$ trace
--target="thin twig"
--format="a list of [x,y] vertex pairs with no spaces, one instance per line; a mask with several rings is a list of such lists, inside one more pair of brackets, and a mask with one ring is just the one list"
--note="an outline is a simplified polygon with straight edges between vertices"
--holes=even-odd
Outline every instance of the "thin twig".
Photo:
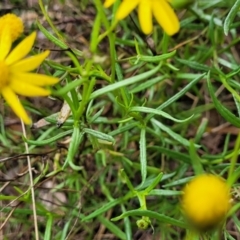
[[38,153],[34,154],[35,153],[24,154],[20,154],[15,156],[9,157],[4,158],[0,159],[0,163],[12,160],[15,160],[26,159],[26,156],[31,157],[35,157],[39,156],[44,157],[51,153],[52,153],[58,150],[58,148],[56,149],[54,149],[50,151],[42,153]]
[[10,212],[6,218],[5,216],[5,219],[3,223],[1,224],[0,229],[2,232],[3,228],[9,220],[13,213],[17,207],[18,206],[14,206]]
[[[28,167],[29,171],[30,182],[30,186],[32,198],[33,217],[34,221],[35,235],[35,239],[38,240],[39,240],[38,226],[37,219],[36,205],[35,200],[35,195],[34,188],[33,177],[32,172],[31,161],[29,156],[27,156]],[[26,133],[25,125],[24,124],[21,118],[21,123],[23,135],[26,139],[27,138]],[[29,154],[29,151],[28,144],[29,143],[25,142],[25,149],[27,154]]]

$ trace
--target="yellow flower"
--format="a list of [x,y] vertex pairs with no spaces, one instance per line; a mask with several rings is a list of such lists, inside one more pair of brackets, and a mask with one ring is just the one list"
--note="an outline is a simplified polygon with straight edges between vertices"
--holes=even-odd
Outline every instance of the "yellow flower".
[[44,60],[49,54],[49,50],[44,52],[28,58],[24,58],[30,51],[33,45],[34,41],[36,37],[36,32],[34,32],[27,37],[21,42],[11,51],[12,40],[11,39],[11,32],[9,28],[5,27],[0,37],[0,92],[6,101],[16,114],[19,117],[27,124],[31,124],[31,121],[20,102],[16,94],[19,94],[25,96],[46,96],[50,94],[49,90],[42,88],[43,86],[48,85],[52,85],[58,82],[58,79],[53,77],[29,72],[37,68]]
[[11,36],[12,42],[14,41],[23,33],[24,27],[22,20],[14,14],[8,13],[10,14],[3,15],[5,16],[0,17],[0,36],[2,35],[4,27],[9,27],[10,32]]
[[[121,20],[128,16],[138,5],[138,15],[140,24],[142,31],[146,34],[151,34],[153,26],[152,25],[152,15],[154,16],[159,24],[168,35],[173,35],[179,31],[180,25],[177,17],[175,13],[169,4],[168,0],[123,0],[118,9],[116,15],[116,20]],[[104,6],[107,7],[111,6],[116,0],[107,0],[104,2]]]
[[183,210],[187,218],[192,222],[194,226],[201,230],[205,230],[216,226],[223,221],[226,217],[231,205],[230,189],[225,180],[217,176],[208,174],[204,174],[196,177],[191,181],[186,186],[183,191],[182,204]]

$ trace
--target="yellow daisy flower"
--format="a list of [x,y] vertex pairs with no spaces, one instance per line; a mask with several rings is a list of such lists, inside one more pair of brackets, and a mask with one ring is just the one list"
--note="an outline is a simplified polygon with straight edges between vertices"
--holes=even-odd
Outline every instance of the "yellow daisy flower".
[[[153,28],[152,19],[152,14],[159,24],[168,35],[172,35],[178,32],[180,27],[179,21],[174,11],[167,0],[123,0],[118,9],[116,15],[116,20],[121,20],[128,16],[138,5],[138,15],[140,24],[142,31],[146,34],[150,34]],[[111,6],[116,0],[107,0],[104,2],[104,6],[107,7]]]
[[22,22],[21,18],[20,18],[14,14],[8,13],[10,14],[3,15],[5,16],[0,17],[0,35],[2,35],[4,27],[7,26],[8,26],[10,31],[12,42],[16,40],[23,32],[24,28],[23,22]]
[[43,86],[48,85],[52,85],[58,82],[57,78],[40,74],[32,73],[28,72],[37,68],[51,52],[47,51],[28,58],[25,58],[30,51],[33,45],[34,41],[36,37],[36,32],[34,32],[27,37],[21,42],[11,51],[12,40],[11,33],[9,27],[5,27],[0,37],[0,93],[18,117],[20,117],[26,124],[30,124],[31,121],[23,107],[20,102],[16,94],[27,96],[46,96],[50,94],[49,90],[42,88]]
[[204,174],[196,177],[191,181],[186,186],[183,191],[182,204],[183,210],[186,216],[194,226],[201,230],[205,230],[216,226],[223,221],[226,217],[229,210],[231,206],[231,200],[230,189],[225,180],[217,176],[208,174]]

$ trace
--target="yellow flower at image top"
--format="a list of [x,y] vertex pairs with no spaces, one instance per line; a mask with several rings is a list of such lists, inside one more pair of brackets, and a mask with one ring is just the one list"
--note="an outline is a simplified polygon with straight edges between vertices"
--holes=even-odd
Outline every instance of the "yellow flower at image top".
[[4,27],[8,26],[9,28],[12,42],[16,40],[23,32],[24,28],[23,22],[22,22],[21,18],[20,18],[14,14],[9,13],[9,14],[4,15],[1,17],[0,18],[0,35],[2,35]]
[[[116,19],[121,20],[128,16],[138,5],[138,16],[140,24],[142,31],[146,34],[150,34],[153,28],[152,19],[152,15],[154,16],[158,23],[168,35],[173,35],[179,31],[180,26],[179,21],[174,11],[167,0],[123,0],[118,9],[116,13]],[[117,0],[107,0],[103,3],[105,7],[110,7]]]
[[231,206],[231,200],[230,189],[225,180],[217,176],[209,174],[204,174],[196,177],[188,183],[185,187],[183,191],[182,204],[183,211],[186,216],[192,225],[200,230],[206,230],[215,227],[225,219],[229,210]]
[[30,124],[31,121],[22,105],[18,99],[17,94],[25,96],[47,96],[51,93],[49,90],[42,88],[47,85],[52,85],[58,82],[58,78],[53,77],[45,75],[33,73],[30,72],[38,67],[50,53],[49,51],[44,51],[44,52],[31,57],[25,58],[30,51],[32,47],[36,37],[36,32],[34,32],[27,37],[21,42],[11,51],[12,42],[11,29],[7,26],[5,26],[2,31],[0,38],[0,93],[18,117],[22,119],[26,124]]

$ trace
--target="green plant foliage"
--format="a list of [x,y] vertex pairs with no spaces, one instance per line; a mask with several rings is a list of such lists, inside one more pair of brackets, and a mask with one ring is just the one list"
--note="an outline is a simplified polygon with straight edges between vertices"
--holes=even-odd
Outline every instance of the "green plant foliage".
[[[5,239],[87,239],[118,239],[127,240],[140,239],[197,239],[234,239],[240,228],[239,214],[240,208],[239,178],[240,174],[239,156],[240,152],[240,119],[239,14],[240,0],[222,1],[218,0],[208,1],[174,0],[172,4],[180,22],[180,31],[173,36],[168,36],[154,20],[153,32],[147,36],[142,33],[138,18],[138,9],[117,23],[115,15],[122,0],[117,0],[109,9],[103,6],[104,1],[96,0],[83,1],[71,0],[45,1],[39,0],[37,5],[28,8],[20,1],[11,1],[10,10],[22,17],[28,9],[36,9],[37,19],[33,22],[25,19],[26,33],[37,30],[40,37],[32,50],[32,55],[48,48],[52,53],[39,69],[40,73],[59,77],[59,83],[51,87],[51,96],[47,98],[19,98],[33,120],[33,125],[26,128],[26,135],[22,133],[22,127],[9,108],[0,98],[0,137],[1,191],[0,195],[1,207],[1,230]],[[226,179],[232,194],[232,207],[229,212],[227,223],[205,232],[193,230],[184,215],[181,205],[183,188],[193,177],[205,173],[214,174]],[[35,203],[33,203],[29,178],[29,168],[33,175]],[[34,206],[35,204],[37,219],[34,219]],[[25,160],[30,157],[30,168]],[[5,9],[4,4],[0,2],[0,9]],[[33,226],[37,223],[38,231]]]

